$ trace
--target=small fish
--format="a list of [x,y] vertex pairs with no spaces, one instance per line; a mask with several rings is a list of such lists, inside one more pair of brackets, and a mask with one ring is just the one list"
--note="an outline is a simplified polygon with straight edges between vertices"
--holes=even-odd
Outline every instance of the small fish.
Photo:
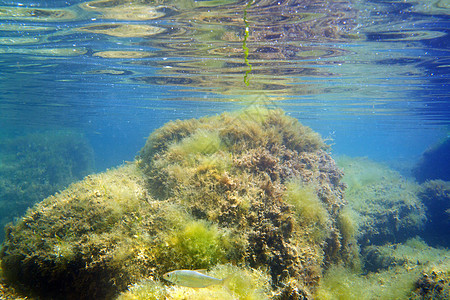
[[174,270],[163,275],[163,278],[168,281],[181,286],[196,288],[204,288],[213,285],[217,285],[224,284],[227,279],[220,279],[212,277],[202,273],[200,270],[194,271],[196,270]]

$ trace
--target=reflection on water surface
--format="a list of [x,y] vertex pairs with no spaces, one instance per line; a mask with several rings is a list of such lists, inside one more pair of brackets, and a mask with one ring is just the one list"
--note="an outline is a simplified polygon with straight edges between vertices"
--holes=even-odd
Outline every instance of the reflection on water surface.
[[[46,3],[23,2],[6,4],[0,7],[0,37],[2,110],[9,112],[3,118],[14,123],[26,118],[31,124],[54,123],[83,124],[98,117],[99,111],[110,111],[119,101],[138,110],[145,108],[174,110],[173,104],[160,104],[155,101],[171,100],[246,103],[259,95],[291,111],[317,121],[346,120],[374,115],[381,126],[389,127],[395,121],[404,131],[416,126],[448,124],[450,109],[442,103],[446,96],[448,62],[446,44],[448,6],[445,1],[433,1],[426,5],[412,1],[326,1],[318,0],[274,1],[154,1],[99,0],[73,3],[58,1]],[[64,111],[53,110],[48,114],[48,106],[69,108]],[[49,118],[35,118],[44,114]]]
[[[242,1],[230,0],[192,1],[124,0],[72,1],[23,1],[7,0],[0,3],[0,145],[21,136],[35,136],[37,152],[52,158],[60,158],[53,140],[43,144],[42,132],[72,132],[78,141],[78,131],[83,132],[95,154],[87,159],[81,176],[65,177],[50,189],[31,193],[34,199],[18,202],[21,210],[77,179],[92,168],[90,162],[95,160],[95,170],[102,170],[134,158],[144,144],[144,137],[168,121],[211,115],[262,102],[271,108],[277,106],[321,134],[331,146],[332,155],[367,156],[373,159],[391,162],[399,169],[409,171],[427,146],[447,135],[450,118],[448,99],[448,23],[449,1],[387,0],[320,0]],[[37,173],[26,174],[14,158],[19,153],[32,153],[33,143],[26,139],[18,140],[25,150],[12,150],[0,157],[6,187],[33,188],[36,179],[45,179],[45,160],[32,158],[19,161]],[[194,149],[217,133],[211,131],[208,135],[198,134],[184,144]],[[392,185],[393,194],[401,185],[385,176],[385,172],[381,178]],[[22,214],[12,209],[9,202],[1,199],[5,212]],[[10,214],[0,220],[0,225],[12,219]],[[69,140],[68,148],[83,149]],[[280,160],[268,160],[270,169]],[[350,175],[352,165],[347,165],[343,170]],[[375,195],[387,189],[374,187]],[[398,210],[389,208],[389,214],[398,215]],[[235,124],[246,124],[240,118]],[[260,148],[253,153],[258,158]],[[365,199],[356,194],[355,199]],[[184,178],[185,170],[178,177]],[[379,287],[379,279],[373,285]]]

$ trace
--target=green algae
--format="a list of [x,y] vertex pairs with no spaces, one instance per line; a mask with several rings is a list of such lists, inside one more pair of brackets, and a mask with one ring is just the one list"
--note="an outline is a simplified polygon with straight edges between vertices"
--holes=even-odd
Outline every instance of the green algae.
[[189,269],[205,269],[226,261],[226,256],[229,238],[225,232],[218,229],[216,225],[200,220],[194,220],[187,223],[181,230],[170,233],[165,240],[166,242],[160,251],[161,255],[158,259],[162,261],[166,261],[170,263],[167,269],[171,268],[176,269],[182,268]]
[[356,241],[357,238],[359,233],[359,225],[361,221],[359,220],[360,216],[353,209],[348,206],[347,206],[340,212],[339,217],[339,224],[341,232],[345,241]]
[[72,131],[49,131],[47,132],[29,134],[12,138],[3,137],[0,143],[0,211],[0,224],[3,226],[13,218],[24,213],[27,209],[44,198],[66,187],[72,182],[82,179],[86,175],[92,172],[94,163],[93,150],[83,135]]
[[[199,299],[193,291],[163,286],[158,282],[164,273],[176,269],[194,269],[205,268],[213,270],[218,266],[225,265],[232,269],[231,273],[241,274],[230,281],[231,289],[243,299],[262,299],[270,294],[272,299],[285,299],[294,295],[309,295],[317,286],[321,276],[323,264],[345,261],[349,256],[339,233],[338,216],[343,205],[343,186],[340,182],[342,174],[325,151],[327,147],[318,134],[281,111],[255,106],[245,110],[192,120],[170,122],[150,135],[136,162],[96,175],[92,175],[39,203],[17,222],[7,228],[7,239],[0,254],[7,281],[22,288],[23,292],[41,297],[53,297],[62,293],[69,298],[86,299],[115,297],[130,285],[146,279],[152,281],[147,289],[161,295],[177,290],[175,299]],[[311,213],[306,199],[313,199],[313,208],[321,207],[320,212]],[[253,281],[251,273],[265,279]],[[272,284],[268,289],[268,277]]]
[[328,212],[320,200],[314,187],[303,183],[297,180],[294,180],[286,184],[286,191],[283,200],[287,203],[293,205],[295,211],[299,214],[298,216],[301,226],[308,226],[312,228],[311,232],[313,239],[320,242],[327,238],[329,233],[327,229],[330,226],[331,220]]
[[178,155],[182,156],[200,154],[212,154],[218,151],[221,147],[221,140],[217,131],[208,130],[198,130],[192,135],[185,139],[181,143],[173,145],[169,151],[174,152]]
[[450,280],[450,253],[448,249],[440,249],[429,247],[421,238],[410,238],[405,243],[389,244],[378,246],[369,246],[365,250],[366,274],[352,270],[341,265],[332,266],[327,270],[315,295],[317,299],[448,299],[450,292],[449,284]]
[[365,158],[353,158],[343,157],[338,159],[338,165],[344,169],[345,173],[343,180],[347,185],[346,194],[346,199],[351,210],[358,227],[358,241],[363,244],[379,244],[387,242],[400,242],[419,233],[423,228],[426,221],[425,208],[418,196],[419,187],[417,183],[406,179],[397,172],[381,164],[376,163]]
[[391,269],[378,273],[372,273],[366,276],[355,273],[348,269],[341,266],[332,266],[325,274],[321,285],[316,294],[316,299],[324,300],[335,299],[343,299],[354,300],[359,299],[363,300],[376,299],[407,299],[411,295],[411,291],[414,287],[414,283],[419,277],[420,272],[416,270],[408,270],[401,267]]
[[270,279],[266,272],[258,270],[242,267],[238,267],[228,264],[216,266],[206,273],[217,278],[226,278],[226,287],[219,285],[214,286],[204,289],[195,289],[178,286],[167,287],[164,283],[150,279],[145,280],[132,286],[118,297],[117,300],[130,300],[159,299],[184,300],[230,300],[234,299],[249,300],[260,300],[269,299],[270,293]]

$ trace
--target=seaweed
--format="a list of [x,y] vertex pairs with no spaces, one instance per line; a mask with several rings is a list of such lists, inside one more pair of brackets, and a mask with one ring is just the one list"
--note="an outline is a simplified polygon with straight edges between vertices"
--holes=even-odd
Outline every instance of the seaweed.
[[[17,222],[7,228],[7,237],[0,254],[6,280],[29,295],[49,298],[64,295],[65,299],[113,298],[126,290],[129,285],[148,280],[145,288],[133,288],[131,292],[163,296],[172,291],[158,283],[164,273],[176,269],[204,269],[219,270],[221,265],[227,266],[220,275],[231,272],[238,275],[231,280],[230,290],[246,299],[260,299],[273,292],[273,299],[285,299],[295,295],[310,295],[317,287],[322,275],[322,266],[335,262],[342,262],[351,257],[340,233],[338,218],[345,203],[343,196],[344,185],[339,181],[343,175],[327,152],[327,147],[318,134],[281,111],[252,106],[245,110],[192,120],[170,122],[151,134],[135,162],[97,175],[92,175],[35,205]],[[200,294],[176,287],[177,295],[171,294],[174,299]],[[245,285],[254,278],[252,274],[260,274],[252,287]]]
[[345,198],[348,202],[348,206],[352,209],[355,220],[359,229],[357,235],[359,243],[363,246],[370,244],[383,244],[387,242],[402,242],[422,232],[426,221],[425,208],[418,196],[419,186],[414,182],[406,179],[397,172],[390,169],[386,166],[371,161],[365,158],[353,158],[343,157],[338,160],[338,165],[344,169],[345,173],[343,180],[347,185]]
[[429,243],[436,246],[450,247],[450,182],[439,180],[431,180],[422,184],[417,194],[424,204],[426,208],[427,221],[424,228],[423,238]]
[[265,271],[242,267],[238,267],[228,264],[216,266],[206,274],[219,278],[226,278],[225,287],[221,285],[213,286],[206,289],[194,289],[176,286],[169,288],[162,282],[152,279],[147,279],[133,285],[126,291],[120,294],[117,300],[129,300],[164,299],[183,300],[181,299],[204,300],[230,300],[234,299],[249,300],[260,300],[269,299],[270,293],[270,279]]
[[[0,217],[0,224],[4,226],[8,222],[24,213],[28,207],[64,188],[73,182],[81,179],[93,171],[94,166],[93,151],[86,139],[82,134],[71,131],[50,131],[39,133],[34,133],[12,138],[3,138],[0,147],[0,206],[2,213]],[[2,234],[0,239],[4,239]]]

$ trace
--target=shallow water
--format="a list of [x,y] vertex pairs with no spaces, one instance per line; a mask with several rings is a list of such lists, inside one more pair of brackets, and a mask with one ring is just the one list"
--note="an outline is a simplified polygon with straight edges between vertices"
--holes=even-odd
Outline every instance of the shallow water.
[[253,1],[95,1],[91,2],[69,1],[2,1],[0,16],[1,111],[0,117],[2,135],[13,135],[32,130],[71,128],[86,133],[95,150],[97,170],[101,170],[133,158],[149,133],[169,120],[189,118],[218,113],[260,101],[282,108],[324,136],[333,139],[333,153],[372,157],[377,160],[410,162],[416,160],[427,147],[447,135],[450,110],[448,103],[448,3],[444,1],[415,2],[411,1]]
[[[450,136],[449,63],[449,25],[450,3],[445,0],[370,1],[366,0],[223,1],[102,0],[86,2],[78,1],[6,1],[0,1],[0,226],[23,214],[27,207],[91,173],[101,171],[134,159],[150,133],[170,120],[195,118],[235,110],[257,104],[280,108],[321,134],[331,146],[331,155],[346,162],[346,156],[362,157],[385,163],[397,171],[393,183],[385,169],[361,164],[367,173],[357,171],[357,161],[372,165],[361,158],[346,164],[348,173],[362,182],[375,174],[393,186],[374,188],[373,193],[381,197],[367,200],[382,203],[383,193],[396,195],[404,184],[402,175],[408,177],[426,149]],[[448,231],[427,240],[438,244]],[[438,204],[437,217],[444,213]],[[346,195],[351,199],[351,183]],[[354,199],[366,200],[357,194]]]

